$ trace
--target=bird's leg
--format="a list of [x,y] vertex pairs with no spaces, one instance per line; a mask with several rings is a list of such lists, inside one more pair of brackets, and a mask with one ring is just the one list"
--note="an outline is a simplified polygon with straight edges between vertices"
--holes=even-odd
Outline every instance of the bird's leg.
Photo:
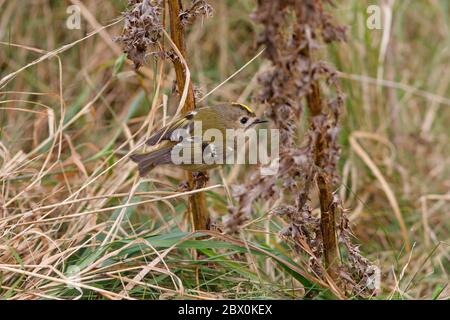
[[208,175],[206,173],[202,172],[194,172],[192,173],[193,181],[193,188],[191,188],[191,187],[188,180],[182,181],[177,187],[177,191],[182,192],[184,192],[202,188],[205,186],[209,179]]
[[204,172],[194,172],[192,175],[193,177],[195,189],[199,189],[204,187],[207,183],[209,179],[208,175]]
[[185,192],[190,191],[189,181],[187,180],[182,181],[179,185],[178,185],[176,190],[179,192]]

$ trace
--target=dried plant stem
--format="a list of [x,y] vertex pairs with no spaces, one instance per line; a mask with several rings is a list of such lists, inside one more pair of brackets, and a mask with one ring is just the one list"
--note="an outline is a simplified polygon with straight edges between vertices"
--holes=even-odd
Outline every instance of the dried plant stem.
[[340,263],[336,238],[336,230],[335,226],[336,214],[336,208],[334,205],[332,191],[330,181],[326,174],[321,173],[317,175],[317,184],[319,189],[319,193],[321,213],[321,230],[323,241],[325,265],[332,277],[336,275],[336,267]]
[[[184,27],[181,25],[179,17],[181,10],[180,5],[178,0],[168,0],[170,20],[170,35],[172,40],[179,50],[186,62],[186,47],[184,37]],[[185,72],[183,62],[179,59],[173,59],[173,62],[176,74],[176,79],[179,92],[183,92],[185,84]],[[183,108],[183,112],[187,112],[192,111],[195,107],[195,102],[193,90],[192,82],[189,82],[188,87],[188,94]]]
[[[170,19],[170,34],[172,40],[184,58],[186,58],[186,47],[185,42],[184,29],[180,21],[180,15],[181,9],[179,0],[168,0],[168,4]],[[207,229],[208,221],[208,215],[206,205],[205,193],[201,192],[193,195],[189,197],[190,211],[194,230],[203,230]],[[183,92],[185,85],[185,71],[183,63],[180,59],[173,59],[174,68],[175,68],[178,91]],[[182,112],[186,113],[195,109],[195,100],[192,83],[188,82],[188,92]],[[199,180],[194,181],[192,174],[187,173],[188,180],[190,189],[196,189],[203,188],[206,184],[206,180],[199,181]],[[206,176],[204,172],[202,176]]]
[[[319,191],[319,196],[321,212],[321,217],[320,226],[323,240],[324,262],[328,271],[334,280],[338,279],[336,269],[340,262],[336,237],[336,229],[335,225],[337,209],[333,200],[331,177],[326,173],[323,167],[324,161],[323,157],[327,151],[326,128],[318,128],[319,135],[316,140],[316,144],[314,150],[314,162],[319,171],[316,176],[316,181]],[[313,127],[315,124],[314,117],[322,117],[322,108],[323,104],[318,82],[313,82],[311,86],[311,91],[307,96],[307,102],[313,118]]]

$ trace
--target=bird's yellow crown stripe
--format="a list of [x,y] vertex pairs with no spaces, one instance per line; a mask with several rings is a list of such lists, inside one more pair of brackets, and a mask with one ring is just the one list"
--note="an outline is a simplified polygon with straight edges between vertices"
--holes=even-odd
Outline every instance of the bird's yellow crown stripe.
[[234,102],[233,101],[232,105],[239,106],[245,109],[250,113],[254,113],[254,111],[248,106],[242,103]]

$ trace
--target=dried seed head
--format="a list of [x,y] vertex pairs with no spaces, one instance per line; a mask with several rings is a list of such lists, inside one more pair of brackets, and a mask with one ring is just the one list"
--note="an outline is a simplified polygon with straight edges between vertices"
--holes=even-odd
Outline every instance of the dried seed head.
[[186,26],[193,23],[195,19],[199,16],[203,16],[208,18],[212,16],[213,14],[213,8],[204,0],[193,0],[193,3],[191,7],[180,14],[180,21],[182,25]]
[[133,61],[136,69],[137,69],[144,64],[147,52],[152,47],[154,47],[162,36],[162,26],[160,20],[162,0],[129,0],[129,7],[126,12],[122,13],[125,19],[123,34],[114,40],[118,42],[122,45],[124,51],[129,59]]

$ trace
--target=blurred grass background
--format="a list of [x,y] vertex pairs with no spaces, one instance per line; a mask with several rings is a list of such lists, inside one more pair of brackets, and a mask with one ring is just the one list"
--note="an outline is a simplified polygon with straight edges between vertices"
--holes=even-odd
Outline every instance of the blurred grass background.
[[[272,208],[266,203],[254,203],[254,218],[244,226],[240,237],[221,236],[217,231],[208,242],[191,233],[186,208],[186,197],[177,193],[176,188],[183,178],[182,171],[165,168],[155,170],[150,177],[139,183],[136,168],[124,156],[150,132],[169,120],[176,107],[178,97],[172,93],[174,74],[170,61],[160,62],[149,56],[146,66],[137,74],[121,55],[121,49],[112,39],[121,34],[121,21],[98,32],[101,27],[116,22],[127,5],[126,1],[0,1],[0,80],[53,50],[72,43],[69,49],[22,70],[0,88],[1,211],[0,216],[0,296],[7,299],[72,298],[107,298],[168,299],[172,298],[287,299],[304,297],[333,298],[315,276],[308,274],[307,257],[294,254],[291,246],[280,241],[277,234],[285,222],[266,213]],[[348,42],[324,48],[322,58],[339,69],[346,102],[341,134],[342,154],[340,166],[343,184],[338,190],[350,218],[355,237],[365,256],[381,268],[381,288],[378,298],[397,299],[448,299],[450,207],[450,111],[450,53],[449,2],[445,0],[384,2],[392,14],[392,29],[370,30],[366,27],[367,8],[373,1],[341,1],[331,11],[340,22],[348,26]],[[256,4],[252,0],[230,1],[210,0],[215,16],[197,22],[188,29],[188,59],[193,82],[201,94],[209,92],[256,55],[255,38],[258,28],[249,17]],[[249,102],[258,88],[255,76],[267,66],[261,56],[213,93],[204,103],[239,100]],[[226,215],[230,200],[224,187],[214,187],[207,191],[209,213],[219,221]],[[244,182],[250,169],[246,167],[227,168],[211,172],[209,186]],[[81,8],[81,30],[70,30],[66,27],[67,7],[73,3]],[[395,212],[396,204],[406,225],[413,249],[407,254]],[[305,124],[299,123],[299,138]]]

